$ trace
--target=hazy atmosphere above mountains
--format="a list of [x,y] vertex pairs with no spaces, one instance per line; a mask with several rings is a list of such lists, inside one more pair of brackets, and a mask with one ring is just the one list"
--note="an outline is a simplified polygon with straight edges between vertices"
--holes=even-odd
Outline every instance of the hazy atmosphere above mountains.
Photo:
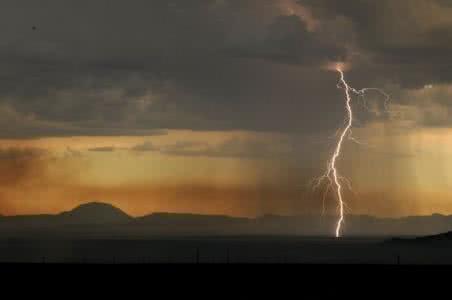
[[[383,110],[381,95],[369,93],[367,108],[356,98],[353,103],[356,112],[354,134],[363,144],[347,142],[339,164],[342,174],[351,180],[355,193],[345,193],[350,213],[388,217],[437,213],[452,214],[452,0],[184,0],[85,0],[1,0],[0,10],[0,215],[55,213],[69,210],[80,204],[96,200],[110,203],[134,217],[158,211],[239,216],[320,214],[322,207],[321,193],[312,191],[309,181],[322,174],[336,140],[335,135],[344,120],[344,92],[337,88],[338,74],[325,67],[330,63],[345,62],[347,80],[356,88],[375,87],[383,89],[392,96],[388,111]],[[327,213],[336,214],[336,200],[330,196],[325,202]]]

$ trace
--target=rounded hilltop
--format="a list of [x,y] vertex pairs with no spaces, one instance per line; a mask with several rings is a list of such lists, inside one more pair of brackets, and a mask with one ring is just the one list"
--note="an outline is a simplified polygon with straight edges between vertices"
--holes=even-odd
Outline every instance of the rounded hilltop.
[[118,223],[125,222],[131,220],[131,217],[124,212],[118,208],[110,204],[101,202],[92,202],[80,205],[70,211],[64,212],[60,214],[60,216],[69,219],[66,221],[70,221],[80,223]]

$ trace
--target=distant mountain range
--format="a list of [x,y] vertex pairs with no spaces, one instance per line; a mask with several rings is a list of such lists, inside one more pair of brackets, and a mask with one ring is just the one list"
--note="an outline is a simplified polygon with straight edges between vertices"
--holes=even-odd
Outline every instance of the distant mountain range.
[[[284,216],[268,215],[256,218],[244,218],[210,215],[181,214],[167,213],[155,213],[141,217],[131,217],[119,209],[109,204],[95,202],[82,205],[70,211],[55,215],[5,216],[0,216],[0,238],[39,237],[71,237],[92,238],[96,237],[141,238],[156,236],[195,236],[210,235],[214,236],[237,235],[280,235],[331,236],[335,225],[336,218],[331,216]],[[433,235],[445,232],[452,231],[452,216],[445,216],[436,214],[431,216],[406,217],[397,219],[379,218],[368,216],[348,216],[343,233],[347,236],[416,236]]]

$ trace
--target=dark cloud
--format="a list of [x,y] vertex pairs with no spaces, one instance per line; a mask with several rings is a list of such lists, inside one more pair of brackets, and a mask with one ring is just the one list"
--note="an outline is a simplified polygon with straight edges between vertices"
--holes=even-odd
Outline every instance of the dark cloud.
[[89,148],[88,151],[95,152],[114,152],[116,149],[116,147],[108,146],[106,147],[101,147]]
[[32,108],[28,107],[29,112],[20,112],[15,108],[13,103],[5,105],[0,105],[0,125],[4,128],[0,133],[0,138],[33,138],[57,136],[108,136],[123,135],[146,136],[150,136],[167,135],[167,130],[161,129],[129,128],[123,124],[116,122],[112,122],[108,123],[100,121],[88,121],[84,122],[78,121],[64,121],[65,113],[60,114],[58,121],[51,121],[40,118],[36,112],[31,112]]
[[269,158],[280,159],[288,157],[296,151],[293,141],[291,141],[286,138],[273,139],[267,138],[231,138],[217,144],[211,144],[207,142],[191,141],[179,141],[173,144],[157,146],[148,141],[134,146],[129,150],[140,152],[157,151],[163,154],[179,156],[193,156],[216,157],[223,157],[246,158],[250,159]]
[[172,155],[189,156],[198,156],[202,153],[205,148],[209,147],[209,144],[207,142],[191,141],[187,140],[185,141],[179,141],[173,144],[162,146],[160,150],[161,153]]
[[[2,1],[0,12],[2,41],[0,48],[0,95],[3,103],[19,116],[31,116],[33,122],[19,120],[8,136],[54,136],[83,134],[98,135],[133,135],[148,129],[171,128],[209,129],[296,130],[305,128],[309,122],[306,117],[298,118],[293,111],[318,110],[322,103],[302,104],[313,97],[313,82],[323,75],[307,71],[296,80],[287,78],[297,71],[288,66],[277,66],[273,63],[312,65],[341,53],[341,50],[308,32],[304,23],[298,16],[284,16],[278,1],[207,1],[144,1],[136,0],[126,4],[121,1],[111,1],[106,8],[104,1],[94,0],[89,5],[70,0],[59,1],[46,0],[40,6],[19,1]],[[300,83],[305,75],[311,78],[311,82]],[[38,30],[30,31],[30,24],[37,24]]]
[[380,73],[396,82],[408,87],[418,87],[430,82],[450,82],[452,78],[452,61],[449,54],[452,49],[452,9],[450,1],[432,0],[402,0],[398,1],[384,0],[358,0],[346,4],[339,0],[298,0],[300,4],[309,7],[317,18],[321,19],[323,23],[332,26],[346,20],[350,25],[350,31],[344,42],[355,47],[355,51],[359,52],[370,59],[370,66],[366,64],[361,72],[372,71]]
[[321,39],[313,33],[309,32],[305,23],[297,15],[290,15],[276,17],[272,24],[271,23],[263,36],[255,38],[246,44],[239,46],[237,51],[246,58],[260,58],[272,60],[277,62],[293,64],[313,65],[317,66],[333,61],[341,61],[345,60],[346,54],[346,50],[338,45]]
[[152,144],[152,142],[148,141],[143,142],[145,143],[135,145],[135,146],[131,148],[132,151],[143,152],[154,151],[158,151],[159,149],[160,148]]
[[[250,130],[295,132],[302,135],[311,134],[313,127],[317,131],[333,130],[341,122],[343,111],[340,95],[335,87],[336,75],[320,69],[328,60],[353,60],[353,67],[349,77],[358,87],[390,82],[411,88],[437,82],[449,82],[452,78],[450,55],[452,35],[452,8],[446,1],[414,0],[389,1],[357,0],[351,4],[338,0],[284,0],[197,0],[113,1],[93,0],[89,4],[73,0],[43,0],[38,4],[23,0],[7,0],[0,3],[0,102],[0,120],[9,125],[0,135],[4,137],[24,137],[90,135],[147,135],[159,129],[228,130],[243,129]],[[319,26],[313,29],[300,9],[310,9]]]
[[231,138],[217,145],[212,145],[201,143],[191,143],[187,142],[183,143],[178,143],[162,150],[163,153],[174,155],[191,156],[222,157],[251,158],[251,159],[270,158],[280,159],[288,156],[293,153],[293,149],[288,141],[277,141],[253,139],[249,139]]
[[71,158],[75,157],[80,158],[84,155],[83,154],[81,151],[70,148],[72,147],[67,147],[65,152],[64,154],[66,158]]

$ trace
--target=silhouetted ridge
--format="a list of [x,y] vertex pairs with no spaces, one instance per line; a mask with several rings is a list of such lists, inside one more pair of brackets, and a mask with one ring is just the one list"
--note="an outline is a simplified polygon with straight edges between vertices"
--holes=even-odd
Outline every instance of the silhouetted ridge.
[[[36,236],[38,232],[44,235],[62,236],[75,235],[80,237],[109,236],[145,237],[163,235],[282,235],[331,236],[332,230],[336,224],[336,216],[328,216],[308,215],[292,216],[266,215],[255,218],[243,218],[220,215],[206,215],[175,213],[156,213],[141,217],[133,218],[117,208],[107,203],[94,202],[81,205],[69,211],[55,215],[7,216],[0,217],[0,236]],[[435,214],[430,216],[405,217],[396,219],[381,218],[366,216],[349,215],[344,226],[344,232],[346,236],[367,236],[404,237],[427,236],[452,231],[452,216],[446,216]],[[448,235],[434,238],[449,239]]]
[[442,241],[446,240],[448,241],[452,241],[452,232],[448,232],[440,234],[436,235],[432,235],[423,237],[416,238],[417,241]]
[[432,235],[422,236],[414,238],[393,238],[387,242],[390,242],[388,243],[417,244],[424,244],[431,245],[432,243],[439,242],[452,242],[452,231],[451,231],[443,233],[434,235]]
[[132,219],[132,218],[121,210],[109,204],[105,203],[95,202],[84,204],[77,207],[70,211],[61,213],[59,216],[67,223],[88,224],[122,223],[126,222]]

